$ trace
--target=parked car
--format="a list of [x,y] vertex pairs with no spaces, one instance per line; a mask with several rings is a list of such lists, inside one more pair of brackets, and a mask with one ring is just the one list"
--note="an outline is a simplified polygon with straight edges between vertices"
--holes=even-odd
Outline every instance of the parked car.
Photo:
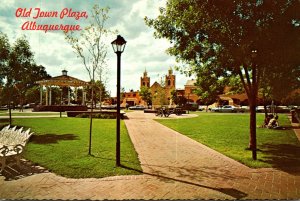
[[[264,112],[264,106],[257,106],[256,108],[256,112]],[[269,112],[269,108],[267,106],[267,112]]]
[[0,108],[3,109],[8,109],[8,105],[2,105]]
[[300,109],[300,106],[292,105],[291,105],[287,107],[291,110],[297,109]]
[[205,105],[199,105],[198,108],[199,112],[200,111],[206,110],[207,106]]
[[249,112],[250,111],[250,107],[248,106],[241,106],[242,111],[245,112]]
[[103,105],[102,104],[101,109],[107,109],[108,110],[113,109],[117,109],[117,105],[116,104],[114,105]]
[[225,105],[221,107],[211,108],[212,113],[213,112],[244,112],[244,110],[242,108],[233,106],[231,105]]
[[132,110],[142,110],[146,109],[146,107],[142,105],[138,105],[134,106],[130,106],[129,109]]
[[290,108],[286,106],[277,106],[275,109],[277,113],[289,113],[290,112]]
[[[274,104],[273,108],[275,113],[286,113],[290,112],[290,108],[286,106],[275,106]],[[256,112],[265,112],[264,107],[265,106],[257,106],[256,108]],[[267,105],[266,108],[266,112],[268,113],[272,113],[272,107],[271,105]]]

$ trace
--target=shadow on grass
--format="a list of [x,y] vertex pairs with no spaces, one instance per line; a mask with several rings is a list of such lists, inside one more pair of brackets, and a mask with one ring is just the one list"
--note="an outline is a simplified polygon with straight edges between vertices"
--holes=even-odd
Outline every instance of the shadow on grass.
[[78,136],[73,134],[64,134],[60,135],[54,134],[46,134],[44,135],[32,135],[30,139],[30,142],[37,144],[55,144],[59,142],[59,141],[66,140],[78,140]]
[[8,125],[10,121],[9,119],[0,119],[0,128],[2,131],[2,128]]
[[32,162],[22,159],[20,162],[20,166],[17,166],[15,163],[11,165],[6,166],[5,168],[0,174],[1,175],[5,177],[5,181],[17,180],[26,177],[37,174],[50,172],[48,170],[42,167],[34,165]]
[[[230,196],[235,198],[236,199],[240,199],[245,198],[248,194],[233,188],[221,188],[213,187],[196,183],[189,181],[184,180],[182,179],[174,178],[167,176],[162,175],[159,171],[152,173],[144,172],[140,170],[137,170],[133,168],[129,167],[125,165],[121,165],[122,168],[124,168],[138,172],[143,174],[152,176],[156,177],[161,180],[167,182],[173,181],[195,186],[208,189],[214,190]],[[168,167],[169,169],[173,167]],[[178,169],[177,167],[176,169]],[[182,169],[181,167],[180,169]]]
[[291,174],[296,175],[300,175],[300,146],[289,144],[264,144],[261,146],[265,149],[262,152],[267,155],[261,160],[272,165],[272,167]]
[[299,129],[300,127],[300,126],[283,126],[279,128],[282,128],[278,130],[288,130]]

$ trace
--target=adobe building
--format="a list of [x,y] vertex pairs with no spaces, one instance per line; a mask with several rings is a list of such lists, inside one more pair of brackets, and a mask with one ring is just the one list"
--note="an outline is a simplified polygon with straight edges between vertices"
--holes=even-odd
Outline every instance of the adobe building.
[[188,80],[184,86],[184,96],[187,100],[188,102],[193,103],[197,103],[199,99],[199,97],[200,96],[196,95],[195,91],[197,88],[197,86],[195,86],[196,80],[194,79],[190,80]]
[[[164,84],[161,80],[161,84],[156,81],[151,85],[150,78],[146,70],[144,71],[143,75],[144,76],[140,78],[140,89],[143,87],[149,87],[153,98],[152,103],[152,105],[161,105],[163,102],[163,105],[170,105],[172,104],[171,97],[171,92],[176,89],[176,77],[173,73],[173,71],[171,67],[168,71],[168,73],[165,77]],[[147,104],[142,98],[139,94],[139,90],[135,91],[131,90],[132,91],[123,93],[123,100],[121,104],[125,108],[126,104],[130,106],[137,105],[142,105],[147,106]]]
[[[154,108],[159,107],[162,105],[176,106],[172,101],[171,94],[172,90],[176,90],[177,95],[185,98],[188,103],[195,103],[199,104],[201,97],[196,94],[196,90],[197,88],[195,79],[187,80],[186,84],[184,85],[184,89],[176,89],[176,77],[173,72],[172,68],[169,68],[168,73],[165,77],[165,81],[161,80],[160,82],[155,81],[151,86],[151,80],[146,70],[144,72],[142,77],[140,77],[140,89],[143,87],[149,87],[152,95],[152,105]],[[217,102],[211,105],[212,108],[220,104],[237,105],[244,104],[247,102],[247,98],[245,94],[225,95],[228,91],[228,87],[224,89],[224,94],[219,96],[220,100]],[[135,91],[131,90],[130,92],[125,92],[123,93],[121,106],[124,107],[128,106],[141,105],[147,106],[147,104],[142,98],[139,94],[139,90]]]
[[126,107],[127,104],[127,106],[142,105],[146,105],[145,101],[141,98],[139,94],[139,90],[137,91],[130,90],[130,92],[126,92],[122,93],[122,98],[123,100],[121,104],[121,107]]

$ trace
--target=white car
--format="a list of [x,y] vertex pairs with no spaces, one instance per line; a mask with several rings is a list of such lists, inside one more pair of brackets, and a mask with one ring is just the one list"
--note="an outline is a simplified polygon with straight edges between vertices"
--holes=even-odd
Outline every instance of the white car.
[[243,110],[241,108],[230,105],[225,105],[221,107],[212,108],[211,111],[216,112],[243,112]]
[[142,105],[138,105],[134,106],[130,106],[129,109],[132,110],[142,110],[146,109],[146,107]]

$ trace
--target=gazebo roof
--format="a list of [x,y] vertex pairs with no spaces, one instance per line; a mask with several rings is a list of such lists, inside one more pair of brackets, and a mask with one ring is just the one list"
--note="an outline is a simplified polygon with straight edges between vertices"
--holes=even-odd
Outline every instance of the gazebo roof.
[[67,71],[65,70],[63,70],[62,73],[62,75],[50,78],[51,79],[46,79],[38,81],[35,83],[45,86],[70,86],[74,87],[85,86],[89,85],[89,83],[73,77],[67,75]]

